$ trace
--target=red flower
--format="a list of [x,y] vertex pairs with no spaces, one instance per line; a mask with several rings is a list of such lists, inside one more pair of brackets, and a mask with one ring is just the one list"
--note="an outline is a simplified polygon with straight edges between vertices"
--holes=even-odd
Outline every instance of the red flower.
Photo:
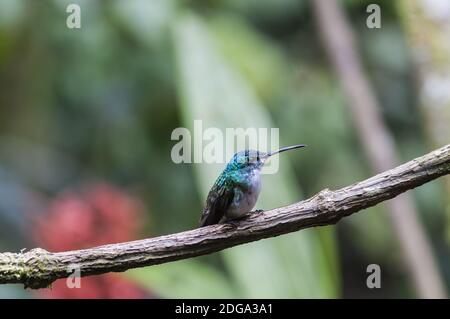
[[68,288],[68,286],[65,279],[61,279],[54,282],[50,288],[37,290],[39,297],[44,298],[73,299],[100,299],[133,299],[150,297],[150,294],[142,289],[119,274],[110,273],[108,274],[100,275],[96,276],[82,277],[80,281],[80,288]]
[[[50,204],[47,212],[38,216],[32,233],[34,241],[41,247],[50,251],[62,251],[87,248],[100,245],[133,240],[137,239],[137,235],[143,224],[143,204],[138,200],[126,194],[117,188],[102,184],[90,188],[79,194],[72,192],[67,192],[54,199]],[[105,275],[82,277],[80,288],[68,288],[65,278],[55,282],[50,289],[42,289],[38,291],[39,296],[47,298],[141,298],[149,295],[119,274],[105,274]]]

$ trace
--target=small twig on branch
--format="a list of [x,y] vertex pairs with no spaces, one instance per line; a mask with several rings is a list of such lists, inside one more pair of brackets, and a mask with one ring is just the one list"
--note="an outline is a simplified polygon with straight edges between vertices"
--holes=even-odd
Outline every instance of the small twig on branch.
[[39,248],[23,253],[0,253],[0,284],[19,283],[31,288],[42,288],[48,286],[57,279],[72,275],[75,264],[84,276],[123,271],[134,268],[164,263],[207,254],[245,243],[276,236],[306,228],[337,223],[341,218],[394,197],[408,190],[450,173],[450,144],[430,153],[366,180],[335,191],[324,190],[311,198],[288,206],[254,214],[234,224],[215,225],[169,235],[123,243],[114,244],[81,250],[52,253]]

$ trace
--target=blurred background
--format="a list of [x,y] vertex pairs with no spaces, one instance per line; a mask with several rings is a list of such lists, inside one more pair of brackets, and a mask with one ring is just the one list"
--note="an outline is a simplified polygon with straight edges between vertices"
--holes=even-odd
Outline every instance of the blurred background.
[[[0,0],[0,252],[42,247],[50,251],[62,251],[162,235],[195,228],[208,191],[224,165],[196,164],[174,164],[170,155],[174,142],[170,133],[177,127],[192,129],[194,120],[202,119],[205,127],[280,127],[280,146],[305,143],[311,147],[282,157],[278,174],[263,176],[263,190],[256,208],[269,209],[304,199],[325,188],[339,188],[368,177],[386,167],[412,159],[450,141],[450,6],[448,0],[338,1],[328,7],[318,0],[223,0],[215,1],[133,0],[126,1]],[[30,292],[17,285],[0,286],[0,298],[406,298],[445,295],[450,285],[450,183],[447,176],[410,192],[398,206],[404,217],[390,218],[396,205],[379,205],[345,219],[335,226],[310,229],[237,247],[206,256],[119,273],[82,278],[82,289],[68,289],[62,279],[50,288]],[[414,244],[414,237],[426,244],[420,253],[426,265],[414,264],[414,249],[409,251],[398,234],[401,228]],[[74,2],[81,6],[81,29],[66,28],[66,6]],[[366,285],[368,264],[381,266],[381,289],[369,289]],[[381,7],[381,28],[367,28],[367,6],[373,2]],[[372,120],[378,121],[372,136],[381,135],[389,145],[378,144],[366,134]],[[418,224],[414,227],[402,227],[405,213]],[[339,59],[339,42],[345,55]],[[432,280],[420,281],[421,274]]]

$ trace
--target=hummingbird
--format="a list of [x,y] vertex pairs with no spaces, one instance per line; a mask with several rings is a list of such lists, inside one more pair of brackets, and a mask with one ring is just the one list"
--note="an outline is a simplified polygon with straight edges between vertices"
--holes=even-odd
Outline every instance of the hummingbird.
[[202,227],[223,222],[229,220],[239,219],[251,211],[255,205],[261,190],[261,169],[271,156],[290,150],[305,147],[307,145],[301,144],[285,147],[268,153],[252,150],[246,150],[236,153],[229,162],[226,167],[216,180],[207,197],[206,203],[201,216],[199,226]]

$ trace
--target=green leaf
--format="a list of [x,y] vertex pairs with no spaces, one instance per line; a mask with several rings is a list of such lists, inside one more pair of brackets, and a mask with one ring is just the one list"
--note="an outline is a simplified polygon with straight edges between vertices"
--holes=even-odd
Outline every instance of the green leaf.
[[128,277],[142,285],[160,297],[169,298],[237,298],[236,289],[232,286],[224,275],[210,266],[193,259],[178,261],[150,267],[135,269],[126,273]]
[[[263,100],[270,100],[275,94],[285,90],[289,82],[289,68],[291,64],[286,55],[282,52],[278,46],[249,25],[244,19],[240,19],[235,15],[227,15],[224,14],[215,16],[208,25],[213,33],[216,45],[229,63],[233,64],[240,73]],[[235,36],[239,33],[239,37]]]

